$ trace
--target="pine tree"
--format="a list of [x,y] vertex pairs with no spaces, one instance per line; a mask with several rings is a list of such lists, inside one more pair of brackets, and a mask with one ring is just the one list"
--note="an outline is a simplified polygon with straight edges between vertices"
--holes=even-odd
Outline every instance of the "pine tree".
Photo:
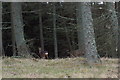
[[24,31],[23,26],[24,28],[22,17],[22,3],[16,2],[12,2],[11,5],[11,16],[12,20],[11,18],[12,22],[12,27],[14,31],[14,35],[13,35],[15,38],[17,48],[18,54],[19,56],[30,57],[30,55],[27,47],[26,42],[24,38]]
[[0,2],[0,56],[2,56],[2,2]]
[[[81,44],[84,45],[83,48],[85,52],[85,55],[89,64],[95,63],[99,63],[100,61],[99,60],[96,46],[95,37],[93,26],[93,22],[92,18],[91,7],[90,3],[84,2],[86,3],[82,2],[78,4],[78,10],[79,14],[77,16],[79,21],[80,19],[82,20],[77,22],[80,22],[76,24],[78,24],[78,30],[80,30],[80,33],[78,33],[78,36],[81,32],[81,34],[78,38],[82,38],[83,43]],[[82,39],[78,39],[80,40]]]

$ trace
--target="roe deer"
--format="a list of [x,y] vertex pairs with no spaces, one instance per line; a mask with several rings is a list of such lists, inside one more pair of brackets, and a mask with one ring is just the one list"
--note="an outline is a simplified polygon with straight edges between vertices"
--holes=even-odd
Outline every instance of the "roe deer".
[[43,59],[48,59],[48,52],[46,51],[42,51],[40,47],[39,49],[39,53],[38,56]]

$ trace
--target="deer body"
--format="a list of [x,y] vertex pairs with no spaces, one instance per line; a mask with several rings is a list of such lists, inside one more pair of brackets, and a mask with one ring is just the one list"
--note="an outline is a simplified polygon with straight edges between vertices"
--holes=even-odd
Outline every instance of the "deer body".
[[38,56],[43,59],[48,59],[48,52],[46,51],[41,51],[41,48],[39,48],[39,52]]

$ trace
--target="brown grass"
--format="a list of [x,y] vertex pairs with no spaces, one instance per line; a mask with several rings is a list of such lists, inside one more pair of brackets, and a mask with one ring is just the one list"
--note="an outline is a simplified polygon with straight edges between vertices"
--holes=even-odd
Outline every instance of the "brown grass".
[[87,64],[85,59],[83,58],[74,58],[58,59],[47,60],[41,59],[33,59],[17,58],[4,58],[2,61],[2,77],[5,78],[69,78],[67,77],[74,78],[117,78],[118,70],[118,59],[106,59],[102,58],[102,64],[93,65],[91,68],[88,64]]

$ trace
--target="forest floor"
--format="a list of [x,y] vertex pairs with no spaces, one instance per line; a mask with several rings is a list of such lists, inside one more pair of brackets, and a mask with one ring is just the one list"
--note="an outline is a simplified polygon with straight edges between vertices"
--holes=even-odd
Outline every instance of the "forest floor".
[[114,59],[102,58],[102,64],[98,64],[94,65],[91,67],[87,64],[85,59],[83,58],[73,58],[57,59],[52,59],[48,60],[44,59],[33,59],[17,58],[4,58],[2,61],[2,77],[5,78],[117,78],[118,74],[118,59]]

